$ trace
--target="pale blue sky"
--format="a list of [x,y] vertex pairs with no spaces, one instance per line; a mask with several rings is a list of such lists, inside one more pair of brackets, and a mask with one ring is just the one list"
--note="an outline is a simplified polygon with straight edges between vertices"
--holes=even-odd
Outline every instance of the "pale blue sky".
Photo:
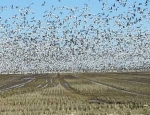
[[[79,8],[83,8],[85,7],[85,3],[92,7],[89,13],[96,14],[101,13],[105,13],[105,15],[109,14],[109,18],[110,17],[116,16],[120,14],[123,14],[125,18],[130,6],[132,6],[134,2],[136,1],[136,6],[137,8],[139,3],[141,3],[143,4],[139,6],[144,9],[144,8],[148,8],[148,9],[150,13],[150,7],[149,9],[150,4],[147,6],[144,5],[144,4],[146,0],[138,0],[132,1],[134,0],[127,0],[127,2],[126,7],[121,6],[116,0],[103,0],[99,2],[99,0],[62,0],[59,2],[58,0],[1,0],[0,5],[2,7],[7,7],[7,10],[4,11],[0,13],[0,17],[1,16],[3,20],[2,22],[6,20],[4,19],[12,18],[14,15],[20,13],[16,10],[18,9],[13,9],[12,11],[11,7],[13,4],[13,7],[19,6],[19,9],[21,9],[25,7],[28,7],[31,3],[35,3],[31,6],[31,9],[36,13],[33,15],[28,15],[27,19],[29,18],[30,20],[33,16],[37,19],[35,20],[42,20],[43,18],[44,13],[46,10],[50,10],[51,5],[52,6],[57,7],[61,7],[66,6],[72,8],[76,7],[77,5]],[[118,10],[113,12],[109,13],[108,10],[102,10],[102,4],[104,3],[107,2],[107,7],[111,7],[115,2],[116,7],[118,7]],[[137,26],[141,24],[142,24],[143,31],[149,29],[148,23],[145,23],[145,22],[144,18],[141,22],[133,26]],[[136,17],[140,17],[139,13],[136,12]],[[41,6],[44,2],[45,1],[45,6]],[[146,16],[148,12],[144,12],[144,13]],[[118,22],[118,19],[114,19],[113,21],[117,20]],[[120,1],[124,1],[126,0],[122,0]],[[65,12],[64,10],[63,12]],[[110,23],[111,25],[111,22]],[[114,26],[113,27],[114,29]]]
[[[18,11],[17,10],[13,10],[11,9],[11,5],[16,6],[20,6],[20,9],[26,7],[27,7],[32,3],[34,3],[31,7],[32,10],[35,11],[35,14],[30,16],[29,14],[28,18],[30,18],[34,16],[37,18],[35,19],[42,19],[43,14],[46,10],[50,10],[50,8],[53,4],[54,7],[60,7],[65,6],[73,8],[74,7],[79,6],[77,7],[81,8],[85,7],[85,3],[92,7],[90,11],[89,12],[93,14],[96,14],[104,12],[104,13],[108,14],[112,17],[122,13],[124,14],[127,13],[129,7],[132,6],[135,1],[136,1],[136,8],[138,3],[142,3],[143,4],[139,6],[142,8],[149,8],[150,4],[147,6],[144,5],[144,4],[146,0],[127,0],[127,2],[126,7],[121,6],[116,0],[102,0],[100,3],[99,0],[61,0],[61,2],[60,2],[57,0],[1,0],[0,5],[1,7],[6,6],[7,6],[7,10],[4,11],[0,13],[0,16],[4,18],[3,19],[11,18],[14,15],[18,13]],[[102,3],[105,3],[103,2],[107,2],[108,6],[112,7],[111,6],[115,3],[116,7],[119,7],[117,12],[114,11],[110,13],[106,10],[102,11]],[[44,7],[42,6],[41,6],[44,1],[46,2]],[[144,23],[146,27],[147,25],[147,23],[143,22],[143,25]],[[137,17],[140,16],[138,13],[136,15]],[[147,12],[144,13],[147,14]],[[144,25],[143,28],[145,28]],[[121,0],[124,1],[126,0]],[[144,21],[143,19],[142,21]],[[123,13],[124,12],[126,13]]]
[[[123,14],[123,17],[127,17],[127,13],[129,10],[129,7],[133,6],[133,3],[135,3],[136,8],[137,7],[141,7],[142,9],[147,8],[148,8],[147,11],[144,12],[144,14],[140,14],[136,11],[135,13],[137,18],[138,18],[144,15],[149,15],[148,12],[149,11],[150,13],[150,4],[147,6],[145,6],[145,0],[135,0],[135,1],[131,0],[127,0],[127,2],[126,7],[124,7],[114,0],[103,0],[99,2],[99,0],[61,0],[60,2],[57,0],[7,0],[3,0],[3,2],[0,2],[1,10],[3,6],[4,7],[7,7],[7,10],[3,9],[5,10],[0,13],[0,18],[1,16],[3,20],[0,22],[3,23],[6,19],[10,18],[10,23],[13,23],[14,20],[11,18],[16,14],[19,16],[18,14],[19,12],[18,10],[27,7],[32,3],[34,4],[32,5],[31,6],[31,10],[32,10],[36,13],[26,16],[27,20],[31,20],[32,16],[33,18],[34,16],[36,21],[40,20],[44,20],[43,19],[44,12],[48,10],[51,11],[50,8],[52,6],[57,7],[61,7],[66,6],[72,8],[76,7],[77,6],[81,9],[85,7],[85,4],[89,4],[87,5],[92,7],[90,11],[87,11],[92,14],[105,13],[105,17],[108,13],[109,15],[109,17],[118,16],[119,14]],[[145,19],[143,18],[142,17],[142,21],[137,24],[133,25],[133,28],[136,29],[135,27],[140,25],[141,23],[142,25],[141,29],[140,27],[139,29],[143,30],[142,31],[150,29],[149,28],[149,23],[145,23]],[[102,4],[107,2],[107,8],[109,8],[115,4],[115,7],[118,7],[118,10],[116,11],[113,10],[113,12],[109,13],[108,10],[102,10]],[[118,21],[118,19],[114,18],[115,19],[111,20],[109,24],[106,28],[106,31],[108,27],[115,30],[116,26],[113,25],[113,21]],[[16,8],[12,9],[11,7],[13,4],[13,7],[19,6],[19,8],[17,9]],[[45,1],[45,5],[43,7],[42,5],[44,2]],[[65,10],[61,11],[65,13],[67,11]],[[125,23],[125,27],[128,21],[128,19]],[[126,34],[126,31],[122,30],[125,32],[122,34]],[[139,3],[141,3],[143,4],[139,6]],[[148,19],[147,19],[150,23],[150,18]],[[60,13],[57,14],[61,17]],[[100,28],[99,29],[103,28],[103,26]],[[130,12],[129,15],[130,16],[131,16]],[[132,8],[130,9],[131,11],[132,9]],[[135,33],[137,33],[136,30]],[[124,1],[126,0],[121,0]],[[56,11],[55,13],[57,13]],[[123,21],[125,21],[124,19]],[[94,26],[96,26],[95,24]],[[135,2],[136,1],[136,4]],[[133,14],[133,11],[132,12]],[[66,14],[65,15],[66,17]]]
[[[29,4],[34,3],[32,6],[32,9],[37,13],[35,14],[38,18],[39,17],[44,14],[43,13],[44,11],[49,9],[52,5],[55,7],[60,7],[64,6],[73,7],[77,6],[81,8],[83,8],[85,3],[89,5],[90,6],[92,6],[91,13],[96,14],[100,12],[104,12],[100,9],[102,8],[102,3],[107,1],[108,5],[110,6],[114,4],[115,3],[117,4],[115,5],[119,7],[118,13],[120,13],[124,11],[127,11],[128,7],[132,5],[133,2],[134,4],[134,1],[132,0],[127,0],[127,4],[126,7],[123,7],[116,2],[116,0],[102,0],[100,3],[99,0],[61,0],[61,2],[57,1],[59,0],[0,0],[4,2],[0,2],[0,6],[7,6],[9,10],[7,10],[8,12],[0,14],[3,16],[8,16],[12,14],[15,14],[15,10],[10,10],[11,5],[16,6],[20,6],[20,8],[23,8],[29,6]],[[144,4],[139,7],[143,7],[144,5],[145,0],[134,0],[138,3],[142,3]],[[41,5],[44,1],[46,2],[45,6],[43,8]],[[112,13],[114,16],[116,13],[117,12]],[[121,0],[124,1],[126,0]]]

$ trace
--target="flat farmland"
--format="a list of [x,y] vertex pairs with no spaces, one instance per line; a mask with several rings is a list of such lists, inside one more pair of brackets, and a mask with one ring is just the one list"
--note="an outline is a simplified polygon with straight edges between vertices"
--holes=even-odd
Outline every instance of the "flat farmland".
[[36,74],[28,74],[24,75],[12,74],[7,75],[1,74],[0,77],[0,115],[149,115],[150,111],[150,72],[131,72],[129,73],[68,73]]

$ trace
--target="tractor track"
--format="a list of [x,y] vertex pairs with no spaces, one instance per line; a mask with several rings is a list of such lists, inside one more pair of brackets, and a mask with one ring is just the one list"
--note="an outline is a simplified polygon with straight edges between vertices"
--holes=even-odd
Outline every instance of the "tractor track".
[[29,83],[34,82],[37,80],[43,78],[41,79],[46,79],[45,82],[46,83],[40,84],[36,87],[34,88],[45,88],[49,85],[52,87],[54,87],[58,85],[58,83],[57,85],[54,81],[55,78],[54,78],[49,75],[45,74],[43,75],[37,75],[27,76],[23,76],[16,78],[18,77],[14,78],[10,78],[7,80],[4,81],[8,81],[6,83],[1,85],[0,88],[0,93],[7,91],[11,91],[10,90],[23,87]]
[[[66,77],[64,76],[58,75],[59,80],[62,87],[65,87],[63,88],[75,94],[88,97],[88,100],[86,100],[90,103],[92,103],[105,104],[103,103],[110,104],[123,104],[123,102],[115,102],[108,100],[110,101],[102,99],[98,98],[96,98],[98,97],[93,94],[94,95],[88,95],[81,92],[75,89],[66,81],[63,79],[66,78],[68,78],[68,74]],[[75,78],[77,78],[71,75],[70,76],[70,77]]]
[[98,85],[103,85],[109,88],[120,91],[126,93],[135,95],[140,96],[150,96],[145,94],[135,92],[128,90],[115,86],[104,83],[97,81],[86,78],[81,78],[87,80]]

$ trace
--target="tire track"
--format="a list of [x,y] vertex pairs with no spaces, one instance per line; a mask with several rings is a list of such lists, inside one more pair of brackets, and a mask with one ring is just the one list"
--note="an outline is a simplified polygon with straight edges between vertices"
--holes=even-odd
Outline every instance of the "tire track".
[[[76,75],[73,77],[78,78],[76,77],[84,79],[90,82],[94,83],[98,85],[102,85],[112,89],[116,90],[130,94],[136,95],[139,96],[149,96],[149,95],[135,92],[128,90],[115,86],[104,83],[97,81],[93,80],[83,77],[81,77]],[[109,76],[108,78],[110,78]],[[111,79],[113,79],[112,77]],[[119,78],[119,80],[120,80],[120,79]]]
[[55,80],[55,76],[51,77],[53,76],[45,75],[47,76],[44,76],[44,78],[42,77],[38,77],[36,80],[43,78],[42,79],[46,78],[45,79],[45,82],[41,84],[39,84],[35,87],[37,88],[44,88],[49,87],[47,86],[54,87],[58,85],[57,83],[56,85],[54,78]]
[[98,81],[90,80],[92,79],[83,78],[83,77],[81,78],[89,81],[93,83],[95,83],[99,85],[103,85],[108,87],[109,88],[123,92],[130,94],[136,95],[139,96],[150,96],[148,95],[139,93],[128,90],[118,87],[104,83]]
[[10,90],[15,88],[19,88],[24,86],[34,80],[36,78],[30,77],[22,77],[18,79],[14,79],[18,81],[13,81],[12,83],[12,80],[10,84],[8,81],[8,83],[0,87],[0,93]]
[[[129,82],[138,83],[143,84],[150,85],[150,79],[143,78],[137,77],[130,77],[133,79],[124,79],[120,77],[121,78],[118,78],[114,76],[113,77],[107,76],[107,77],[111,79],[115,79]],[[135,78],[135,79],[134,80],[134,78]]]
[[33,80],[29,80],[27,81],[22,83],[16,84],[13,85],[8,87],[7,86],[3,86],[6,88],[1,89],[0,92],[2,92],[7,91],[11,89],[18,88],[25,86],[26,84],[31,82]]
[[[103,103],[110,104],[123,104],[123,102],[115,102],[108,100],[110,101],[98,98],[96,97],[98,96],[91,95],[87,95],[83,93],[82,93],[79,91],[70,86],[68,82],[63,79],[66,77],[58,75],[59,80],[62,87],[63,87],[67,90],[75,94],[78,94],[79,95],[88,97],[89,100],[87,100],[89,104],[90,103],[91,104],[92,103],[105,104]],[[71,75],[71,77],[75,77],[73,76]],[[67,77],[68,79],[68,74]]]

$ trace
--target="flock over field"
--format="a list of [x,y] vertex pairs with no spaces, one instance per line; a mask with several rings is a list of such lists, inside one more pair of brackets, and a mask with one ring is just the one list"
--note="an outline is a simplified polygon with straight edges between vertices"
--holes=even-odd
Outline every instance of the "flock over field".
[[[149,115],[150,113],[150,26],[150,0],[138,0],[134,1],[130,0],[88,0],[83,4],[80,3],[84,2],[80,0],[79,6],[61,5],[66,0],[57,0],[58,5],[57,6],[50,4],[51,2],[47,0],[40,0],[32,3],[21,5],[23,1],[15,5],[16,3],[9,5],[0,5],[0,115]],[[7,0],[1,3],[2,4],[7,3]],[[75,0],[72,4],[76,4]],[[36,5],[40,2],[39,6]],[[39,10],[33,10],[37,8]]]

